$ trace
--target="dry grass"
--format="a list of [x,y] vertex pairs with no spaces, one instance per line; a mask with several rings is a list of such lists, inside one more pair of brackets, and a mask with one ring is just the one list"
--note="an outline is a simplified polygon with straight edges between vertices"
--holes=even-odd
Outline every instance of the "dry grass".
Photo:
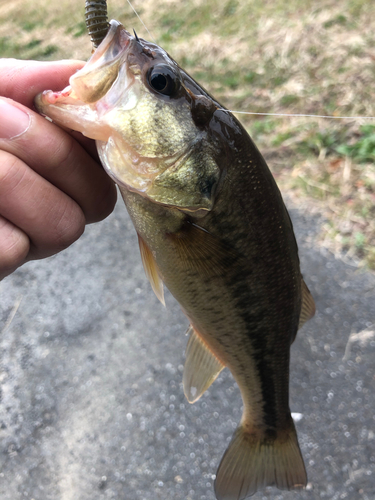
[[[297,0],[241,0],[193,0],[185,2],[173,0],[134,0],[133,4],[154,38],[205,87],[230,109],[257,112],[327,114],[342,116],[375,115],[375,102],[372,89],[374,77],[375,45],[375,21],[373,0],[318,0],[311,4]],[[325,213],[328,221],[321,239],[337,252],[361,259],[375,270],[375,128],[361,126],[365,120],[347,120],[341,121],[305,118],[276,118],[239,115],[268,160],[282,188],[292,190],[296,196],[313,198]],[[87,58],[90,54],[90,43],[85,31],[83,11],[73,0],[47,1],[16,0],[0,7],[0,52],[3,56],[40,59]],[[125,0],[109,1],[110,17],[119,19],[130,29],[135,28],[139,36],[149,38],[147,33]]]

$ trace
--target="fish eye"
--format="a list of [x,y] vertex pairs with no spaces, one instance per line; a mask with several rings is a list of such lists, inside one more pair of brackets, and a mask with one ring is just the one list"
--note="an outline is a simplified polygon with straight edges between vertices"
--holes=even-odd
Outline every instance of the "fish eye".
[[152,89],[159,93],[167,96],[171,96],[177,91],[179,84],[179,80],[177,76],[169,67],[165,66],[155,66],[149,71],[148,78],[148,82]]

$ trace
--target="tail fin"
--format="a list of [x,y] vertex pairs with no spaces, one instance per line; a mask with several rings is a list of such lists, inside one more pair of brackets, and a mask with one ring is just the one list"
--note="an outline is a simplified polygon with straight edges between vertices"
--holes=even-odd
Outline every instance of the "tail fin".
[[242,500],[252,495],[260,488],[273,485],[280,489],[304,488],[307,482],[307,478],[303,460],[299,447],[293,421],[290,429],[281,433],[274,439],[255,436],[246,432],[242,425],[237,429],[222,459],[218,469],[215,484],[215,492],[218,500]]

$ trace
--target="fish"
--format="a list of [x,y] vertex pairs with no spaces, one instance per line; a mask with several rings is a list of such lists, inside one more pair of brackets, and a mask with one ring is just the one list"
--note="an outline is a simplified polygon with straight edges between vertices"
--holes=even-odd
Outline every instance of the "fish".
[[137,233],[143,266],[156,296],[164,304],[164,284],[179,303],[190,324],[183,378],[184,392],[189,403],[195,403],[214,381],[225,366],[229,369],[240,389],[243,402],[242,418],[218,467],[214,488],[217,500],[243,500],[264,487],[273,485],[280,489],[303,488],[307,483],[307,476],[289,406],[289,375],[290,347],[299,329],[315,313],[315,304],[301,273],[297,245],[291,221],[274,178],[260,152],[240,122],[188,74],[159,46],[129,33],[119,21],[111,20],[106,36],[83,68],[71,76],[68,87],[60,91],[47,90],[36,97],[35,104],[39,112],[63,127],[75,130],[96,141],[98,153],[105,170],[118,186]]

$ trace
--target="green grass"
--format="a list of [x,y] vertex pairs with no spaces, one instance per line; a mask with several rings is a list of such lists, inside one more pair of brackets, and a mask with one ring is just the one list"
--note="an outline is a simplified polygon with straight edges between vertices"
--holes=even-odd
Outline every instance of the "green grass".
[[[347,116],[375,116],[375,101],[373,97],[375,29],[374,0],[317,0],[312,3],[295,0],[222,0],[171,2],[167,0],[140,1],[134,0],[133,4],[154,38],[211,93],[229,109],[269,113],[294,113]],[[371,268],[375,268],[375,171],[375,125],[348,120],[343,122],[306,118],[287,118],[238,115],[263,153],[272,159],[270,165],[284,189],[293,189],[298,196],[308,197],[321,205],[329,221],[324,238],[332,241],[333,248],[365,260]],[[37,8],[31,0],[6,4],[0,11],[0,52],[2,56],[48,60],[66,58],[88,59],[91,47],[84,20],[84,2],[78,6],[74,0],[62,0],[58,3],[40,0]],[[148,39],[149,35],[128,4],[122,0],[113,0],[109,3],[110,17],[120,20],[130,31],[135,28],[139,36]],[[349,235],[340,228],[351,227]]]
[[3,57],[14,57],[22,59],[27,59],[46,60],[51,59],[52,55],[58,52],[58,47],[54,45],[48,45],[44,46],[41,39],[33,39],[23,44],[16,43],[11,37],[2,37],[0,40],[0,52]]
[[347,156],[352,158],[359,163],[375,162],[375,125],[364,125],[360,127],[360,133],[359,137],[355,137],[350,141],[346,141],[338,145],[335,149],[337,153],[343,156]]

